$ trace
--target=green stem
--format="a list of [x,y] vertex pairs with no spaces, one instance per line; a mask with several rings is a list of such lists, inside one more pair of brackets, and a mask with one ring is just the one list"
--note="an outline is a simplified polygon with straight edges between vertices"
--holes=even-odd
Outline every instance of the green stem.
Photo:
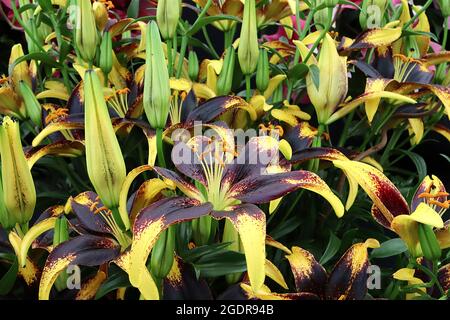
[[166,168],[166,164],[164,155],[163,142],[163,129],[158,128],[156,131],[156,136],[157,150],[157,154],[158,162],[159,166]]
[[172,53],[172,46],[173,44],[172,39],[168,39],[166,40],[167,46],[167,53],[168,65],[168,69],[169,77],[173,76],[172,75],[173,70]]
[[188,37],[185,35],[183,35],[181,44],[180,53],[178,57],[178,60],[176,72],[176,78],[180,78],[182,72],[183,66],[183,62],[185,55],[188,42]]
[[[321,137],[322,133],[326,130],[326,125],[322,124],[319,124],[317,136],[314,139],[312,145],[312,147],[321,147]],[[319,164],[319,159],[311,159],[308,165],[308,171],[311,171],[316,173],[318,172]]]
[[246,98],[247,102],[249,102],[251,97],[251,84],[250,79],[251,81],[251,75],[249,74],[245,76],[246,90]]
[[307,62],[319,44],[330,28],[332,23],[332,19],[333,9],[334,8],[330,7],[328,9],[328,19],[327,23],[325,27],[321,32],[320,36],[318,37],[309,51],[303,62],[306,63],[308,63]]
[[339,140],[338,145],[339,147],[343,147],[348,137],[348,134],[349,128],[354,116],[355,110],[353,110],[348,116],[346,119],[342,133]]
[[214,47],[210,39],[206,29],[205,27],[202,27],[202,31],[206,41],[207,45],[214,57],[214,59],[220,59],[220,57]]

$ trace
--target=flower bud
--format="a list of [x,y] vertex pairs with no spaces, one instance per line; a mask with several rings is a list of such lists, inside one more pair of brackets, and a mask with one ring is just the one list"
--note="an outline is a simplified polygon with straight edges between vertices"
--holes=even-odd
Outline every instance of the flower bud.
[[8,117],[4,117],[2,126],[0,128],[0,143],[1,169],[3,196],[4,207],[6,207],[7,219],[3,218],[1,223],[6,223],[3,227],[8,228],[12,227],[16,224],[25,224],[31,219],[36,205],[36,192],[32,176],[22,148],[19,124]]
[[88,62],[92,62],[95,56],[96,51],[97,47],[98,38],[95,18],[94,14],[90,0],[77,0],[78,8],[78,13],[76,16],[76,31],[75,42],[78,50],[83,60]]
[[111,71],[113,66],[112,47],[112,41],[111,36],[109,32],[104,32],[102,39],[102,41],[100,47],[100,58],[99,65],[105,77],[108,77],[108,75]]
[[256,85],[259,92],[263,93],[267,88],[269,83],[270,77],[270,70],[269,65],[268,54],[266,50],[261,48],[258,62],[256,74]]
[[19,90],[24,102],[27,114],[34,124],[39,127],[42,125],[41,110],[41,106],[33,92],[26,82],[21,80],[19,83]]
[[143,103],[146,115],[152,128],[165,128],[170,106],[170,90],[169,77],[160,36],[157,24],[153,21],[147,25],[146,58],[146,63],[144,84]]
[[235,63],[235,50],[231,45],[225,52],[224,62],[219,76],[217,82],[216,86],[218,95],[224,95],[228,94],[231,90],[232,86],[233,78]]
[[255,0],[250,0],[246,1],[245,0],[243,19],[239,43],[238,54],[239,63],[243,74],[246,75],[253,73],[256,68],[258,62],[259,50],[257,32],[256,11],[255,4]]
[[199,69],[199,65],[198,58],[194,50],[189,52],[188,61],[188,74],[191,81],[196,81],[198,77]]
[[444,18],[448,18],[450,15],[450,0],[439,0],[439,6],[441,10],[441,12]]
[[175,236],[176,226],[171,226],[161,234],[154,246],[152,250],[151,261],[151,265],[150,269],[153,275],[157,278],[161,279],[165,278],[170,271],[173,263],[175,246]]
[[89,177],[96,191],[104,205],[111,209],[116,208],[119,203],[119,194],[126,176],[126,169],[125,164],[119,144],[112,125],[105,100],[103,94],[103,88],[97,75],[93,70],[87,70],[84,77],[85,119],[85,138],[87,169]]
[[103,31],[108,21],[109,16],[108,15],[108,11],[104,3],[97,1],[95,1],[92,5],[95,21],[97,27],[99,31]]
[[181,5],[180,0],[158,0],[157,9],[156,20],[162,36],[165,39],[171,39],[175,36],[178,23],[180,17],[180,13]]
[[[28,86],[32,87],[32,81],[29,66],[26,61],[22,61],[15,66],[10,75],[12,83],[13,89],[18,91],[20,81],[25,81]],[[16,60],[24,56],[24,53],[21,44],[16,44],[11,48],[11,52],[9,62],[10,65],[13,65]]]
[[435,234],[433,231],[433,227],[425,224],[419,223],[418,226],[418,236],[423,257],[430,261],[434,261],[440,258],[442,252]]

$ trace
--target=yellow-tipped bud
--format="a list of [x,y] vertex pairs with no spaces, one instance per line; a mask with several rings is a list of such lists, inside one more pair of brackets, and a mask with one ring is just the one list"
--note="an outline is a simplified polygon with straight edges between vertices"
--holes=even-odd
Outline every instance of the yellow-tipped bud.
[[165,39],[171,39],[175,36],[178,23],[180,16],[181,5],[180,0],[158,0],[157,9],[156,20],[162,36]]
[[99,31],[103,31],[108,21],[108,11],[104,3],[97,1],[95,1],[92,6],[95,19],[96,25]]
[[[32,83],[30,71],[29,67],[26,61],[22,61],[15,66],[10,75],[12,83],[14,90],[18,91],[20,81],[24,81],[27,85],[31,87]],[[24,54],[21,44],[15,44],[11,49],[9,64],[12,65],[17,59],[22,57]]]
[[126,177],[126,168],[120,147],[111,122],[106,103],[103,96],[103,88],[97,75],[93,70],[87,70],[84,79],[85,115],[85,138],[87,169],[89,177],[97,193],[105,206],[111,209],[116,208],[119,203],[119,196],[122,185]]
[[[326,34],[321,47],[318,63],[315,62],[315,58],[311,56],[306,63],[311,69],[306,78],[307,82],[307,89],[308,95],[316,111],[319,123],[326,123],[329,118],[343,100],[347,94],[348,84],[346,58],[339,56],[334,41],[329,34]],[[309,50],[301,41],[295,41],[298,48],[303,59],[308,55]],[[318,73],[314,74],[313,65],[317,65]]]
[[6,116],[0,129],[0,143],[1,165],[3,197],[4,207],[6,208],[7,218],[2,219],[2,223],[8,223],[2,227],[13,227],[16,223],[23,224],[28,222],[32,218],[36,203],[36,192],[32,176],[22,148],[19,124]]
[[168,71],[165,59],[160,36],[157,24],[153,21],[147,25],[146,58],[146,63],[143,98],[143,103],[146,115],[152,127],[161,129],[165,127],[169,112],[170,102],[170,88]]
[[83,60],[90,62],[94,59],[97,47],[98,38],[97,31],[96,22],[93,9],[90,0],[77,0],[78,7],[78,11],[76,17],[76,29],[75,31],[76,35],[75,40],[77,48]]
[[257,32],[256,10],[255,5],[255,0],[246,0],[244,7],[244,12],[242,26],[239,43],[238,54],[239,63],[242,71],[244,75],[248,75],[254,72],[258,63],[259,51]]

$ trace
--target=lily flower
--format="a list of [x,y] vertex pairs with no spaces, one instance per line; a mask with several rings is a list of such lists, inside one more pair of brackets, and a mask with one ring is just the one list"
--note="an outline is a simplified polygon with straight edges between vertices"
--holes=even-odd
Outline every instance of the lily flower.
[[[363,243],[357,243],[353,245],[345,252],[328,274],[325,269],[315,258],[310,252],[302,248],[295,246],[289,249],[282,244],[268,237],[267,244],[281,250],[285,253],[293,275],[295,283],[295,292],[283,293],[273,293],[267,286],[259,292],[254,292],[249,285],[241,282],[238,295],[247,299],[274,300],[363,300],[367,293],[367,281],[368,275],[367,271],[370,264],[369,260],[368,249],[378,248],[380,245],[378,241],[374,239],[368,239]],[[232,297],[236,298],[236,294]]]
[[[222,137],[214,140],[205,136],[194,136],[186,142],[177,142],[172,151],[172,160],[181,173],[203,185],[200,189],[182,178],[179,174],[164,168],[154,167],[155,172],[166,179],[171,180],[186,197],[175,197],[161,200],[142,210],[136,218],[133,229],[133,241],[130,252],[129,276],[131,284],[136,287],[142,287],[142,281],[149,278],[145,262],[160,233],[176,222],[194,219],[209,215],[216,219],[226,219],[239,237],[243,244],[251,286],[255,292],[259,292],[264,282],[265,240],[265,214],[254,204],[265,203],[280,197],[299,188],[304,188],[320,194],[328,200],[339,217],[344,213],[342,204],[325,183],[314,173],[302,170],[290,172],[269,163],[278,152],[277,142],[274,138],[266,136],[252,138],[236,157],[233,140],[222,126],[207,125]],[[148,298],[158,298],[157,292],[140,292]]]

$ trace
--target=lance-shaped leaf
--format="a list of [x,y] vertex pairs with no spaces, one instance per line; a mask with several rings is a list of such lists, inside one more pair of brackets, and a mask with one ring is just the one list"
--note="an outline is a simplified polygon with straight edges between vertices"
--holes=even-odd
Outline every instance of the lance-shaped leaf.
[[104,237],[89,235],[83,235],[62,243],[53,250],[48,257],[42,273],[39,289],[39,300],[48,300],[51,288],[58,276],[64,269],[70,265],[75,265],[96,266],[112,260],[117,257],[120,251],[120,246],[112,239]]
[[76,157],[81,156],[84,152],[85,148],[83,142],[76,140],[72,141],[64,140],[60,141],[41,146],[34,147],[26,151],[25,155],[27,159],[28,165],[31,169],[36,162],[41,158],[47,155],[56,155],[62,157]]
[[251,204],[244,204],[228,208],[231,211],[213,212],[213,216],[217,219],[227,218],[231,222],[238,233],[243,246],[246,259],[248,275],[250,280],[252,291],[257,293],[263,286],[265,278],[265,250],[266,224],[265,213],[255,205]]
[[[382,214],[381,218],[376,220],[388,221],[387,226],[389,229],[390,223],[395,216],[409,213],[409,209],[406,201],[392,182],[381,172],[377,169],[367,164],[361,162],[349,160],[334,160],[333,164],[344,171],[349,180],[355,180],[363,189],[371,199]],[[386,226],[386,223],[382,224]]]
[[311,253],[301,248],[294,246],[290,254],[286,255],[287,258],[291,267],[292,272],[294,276],[295,284],[297,292],[310,292],[316,294],[321,297],[324,296],[324,292],[327,281],[327,275],[325,270],[315,259]]
[[98,93],[102,92],[103,88],[97,75],[93,70],[87,70],[85,76],[85,130],[86,152],[86,160],[88,175],[97,192],[104,203],[109,208],[114,208],[118,206],[120,191],[126,176],[126,168],[122,152],[109,117],[107,106],[103,96],[98,97]]
[[205,279],[197,279],[193,269],[182,261],[180,257],[175,256],[173,265],[168,275],[164,280],[164,288],[163,286],[164,299],[173,300],[212,300],[212,294]]
[[[163,199],[154,203],[148,207],[144,208],[138,215],[133,226],[133,240],[130,252],[130,262],[129,273],[130,281],[132,285],[139,288],[144,278],[150,276],[146,266],[147,258],[157,240],[160,233],[166,229],[171,225],[176,223],[201,217],[210,213],[213,207],[208,203],[202,204],[197,200],[181,197]],[[158,299],[158,291],[147,294],[141,291],[146,299]]]
[[364,298],[367,292],[367,269],[369,265],[368,254],[368,248],[374,248],[379,247],[378,241],[374,239],[369,239],[364,243],[358,243],[349,248],[337,263],[330,274],[325,294],[327,299],[336,300],[360,300]]
[[315,173],[303,170],[298,171],[261,175],[251,176],[243,180],[232,186],[229,192],[231,197],[241,200],[242,202],[255,203],[265,203],[278,198],[300,188],[303,188],[317,193],[325,198],[332,206],[337,216],[341,218],[344,213],[344,208],[339,198],[335,195],[324,181],[318,176]]

